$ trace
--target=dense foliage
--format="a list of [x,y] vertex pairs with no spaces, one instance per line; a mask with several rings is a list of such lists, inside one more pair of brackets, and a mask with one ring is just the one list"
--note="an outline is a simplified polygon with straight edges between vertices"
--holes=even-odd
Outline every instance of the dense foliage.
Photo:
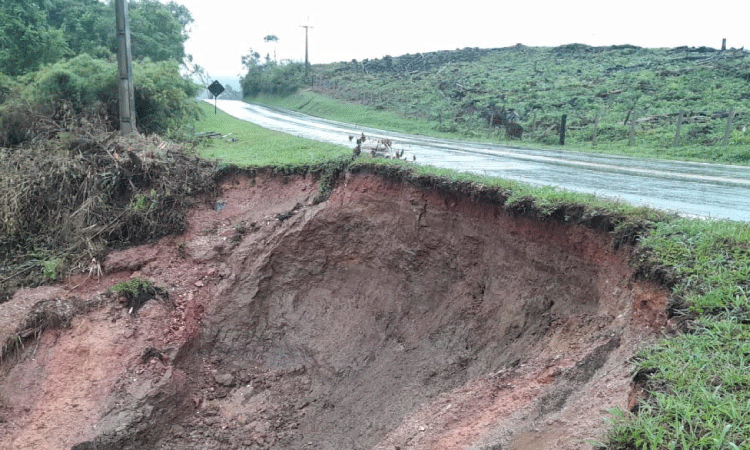
[[[55,62],[63,58],[85,53],[98,57],[110,57],[116,53],[116,39],[114,2],[103,3],[98,0],[4,0],[0,5],[0,72],[14,76],[36,70],[45,64]],[[129,12],[133,53],[134,59],[149,58],[154,61],[174,60],[181,61],[184,56],[184,43],[188,38],[187,29],[192,22],[191,14],[185,7],[174,2],[163,4],[156,0],[129,1]]]
[[[77,115],[96,118],[114,128],[118,126],[118,97],[114,1],[104,3],[98,0],[9,0],[0,3],[0,146],[12,146],[27,140],[39,132],[39,123],[56,122],[59,126],[64,116]],[[132,42],[137,124],[140,132],[170,134],[197,115],[197,108],[191,100],[196,93],[197,86],[181,76],[179,64],[186,60],[184,45],[192,18],[186,7],[173,2],[164,4],[156,0],[129,1],[129,12]]]
[[287,95],[296,91],[304,85],[304,78],[305,72],[303,63],[288,63],[280,64],[275,61],[271,60],[270,55],[266,57],[265,62],[261,62],[260,54],[250,49],[249,54],[242,57],[242,62],[247,70],[246,75],[240,81],[244,96],[255,96],[261,94]]
[[[21,77],[14,82],[8,82],[8,88],[12,99],[0,104],[0,147],[17,145],[37,135],[53,136],[56,131],[63,130],[70,125],[70,116],[94,117],[108,125],[111,130],[118,127],[118,95],[116,62],[94,58],[87,54],[82,54],[74,58],[58,62]],[[146,134],[156,133],[164,135],[171,135],[187,123],[197,118],[199,109],[193,100],[198,86],[180,75],[178,63],[171,60],[156,62],[146,59],[134,62],[135,103],[139,130]],[[3,87],[3,78],[0,76],[0,94]]]
[[48,21],[48,12],[42,7],[43,3],[29,0],[7,0],[0,4],[0,71],[9,75],[18,75],[38,68],[43,64],[56,61],[70,52],[65,40],[63,31],[50,25]]

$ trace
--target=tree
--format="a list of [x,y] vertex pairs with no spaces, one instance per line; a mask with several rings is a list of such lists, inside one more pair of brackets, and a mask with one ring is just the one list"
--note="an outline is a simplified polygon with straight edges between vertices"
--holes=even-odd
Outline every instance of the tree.
[[272,42],[274,43],[274,58],[273,56],[274,61],[277,61],[276,52],[276,47],[278,40],[279,40],[277,36],[272,34],[264,37],[264,41],[267,43]]
[[49,26],[47,11],[42,7],[43,3],[30,0],[4,0],[0,5],[0,71],[12,76],[20,75],[35,70],[44,64],[56,61],[62,57],[71,53],[61,30]]
[[165,6],[157,0],[143,0],[136,2],[130,2],[130,22],[133,59],[149,58],[153,61],[162,61],[169,60],[182,61],[185,55],[184,44],[188,37],[187,28],[193,20],[187,9],[172,2]]
[[115,52],[114,17],[112,5],[108,5],[97,0],[49,0],[48,17],[48,26],[61,30],[72,53],[76,55],[86,53],[98,57],[105,57]]
[[[0,145],[17,144],[28,138],[37,115],[50,115],[61,107],[79,114],[98,114],[107,110],[106,117],[116,117],[117,67],[112,57],[116,51],[116,38],[114,0],[105,3],[100,0],[0,0]],[[203,74],[203,68],[191,64],[184,51],[184,43],[188,37],[188,29],[193,20],[188,9],[174,2],[163,4],[158,0],[130,0],[129,9],[135,71],[136,103],[135,108],[139,117],[139,131],[147,133],[171,133],[195,116],[198,109],[193,100],[197,86],[180,75],[179,64],[184,63],[197,74]]]
[[197,80],[198,84],[202,86],[208,86],[211,82],[211,77],[205,68],[193,62],[193,55],[185,55],[187,56],[183,59],[182,66],[184,70],[186,78],[193,80]]
[[240,82],[244,95],[256,95],[261,92],[262,74],[262,67],[260,63],[260,54],[251,48],[250,48],[248,54],[241,57],[242,64],[247,70],[246,75],[242,78]]
[[241,80],[242,91],[244,96],[253,96],[263,93],[284,95],[292,93],[303,86],[304,72],[303,65],[299,63],[279,64],[272,62],[267,59],[265,64],[261,64],[261,58],[260,54],[251,48],[247,55],[242,56],[242,63],[247,70],[246,74]]
[[[0,71],[12,76],[24,74],[64,58],[86,53],[96,57],[108,57],[116,52],[114,1],[104,3],[98,0],[1,0],[0,5]],[[157,0],[131,0],[129,4],[131,32],[134,59],[148,58],[154,61],[172,60],[181,62],[185,56],[184,43],[188,37],[189,27],[193,20],[188,8],[174,2],[163,4]]]

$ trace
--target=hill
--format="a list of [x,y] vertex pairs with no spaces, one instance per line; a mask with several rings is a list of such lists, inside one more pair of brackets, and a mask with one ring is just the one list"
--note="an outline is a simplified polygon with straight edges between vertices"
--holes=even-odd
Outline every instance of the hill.
[[628,45],[597,47],[575,44],[552,48],[527,47],[520,44],[509,48],[487,49],[472,48],[312,66],[311,91],[354,105],[362,105],[374,112],[391,112],[406,120],[420,122],[423,134],[449,134],[454,137],[477,139],[520,140],[524,146],[551,145],[560,146],[562,116],[566,116],[565,145],[572,148],[669,158],[708,160],[743,164],[750,161],[750,139],[747,101],[750,97],[750,53],[742,49],[718,50],[704,47],[698,48],[647,49]]

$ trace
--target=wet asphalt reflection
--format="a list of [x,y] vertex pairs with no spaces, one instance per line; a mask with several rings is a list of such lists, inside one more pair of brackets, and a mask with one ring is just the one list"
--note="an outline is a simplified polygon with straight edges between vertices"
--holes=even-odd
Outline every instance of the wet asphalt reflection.
[[562,189],[593,194],[597,196],[688,215],[750,222],[750,167],[656,160],[644,160],[622,157],[572,152],[517,149],[500,145],[449,140],[385,131],[357,125],[317,118],[295,112],[229,100],[217,100],[218,108],[233,116],[267,128],[314,140],[353,147],[348,136],[362,133],[371,138],[390,138],[395,150],[404,150],[404,157],[417,163],[513,180],[541,186],[552,186]]

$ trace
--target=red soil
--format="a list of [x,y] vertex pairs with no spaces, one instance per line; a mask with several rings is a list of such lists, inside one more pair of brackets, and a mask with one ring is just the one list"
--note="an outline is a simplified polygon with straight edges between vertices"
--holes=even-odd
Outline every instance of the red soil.
[[[666,289],[634,279],[628,263],[630,248],[613,249],[607,236],[585,227],[508,215],[501,207],[362,174],[343,178],[327,202],[313,205],[319,187],[312,178],[234,177],[225,181],[218,202],[198,204],[191,214],[187,233],[111,254],[103,264],[104,276],[81,274],[59,286],[19,291],[10,302],[0,305],[0,338],[9,338],[38,301],[54,299],[84,307],[67,328],[49,329],[2,362],[0,384],[0,449],[217,449],[577,449],[590,447],[586,440],[605,438],[610,408],[626,409],[633,390],[631,356],[657,335],[665,320]],[[106,289],[137,275],[167,289],[170,297],[150,301],[133,316]]]

